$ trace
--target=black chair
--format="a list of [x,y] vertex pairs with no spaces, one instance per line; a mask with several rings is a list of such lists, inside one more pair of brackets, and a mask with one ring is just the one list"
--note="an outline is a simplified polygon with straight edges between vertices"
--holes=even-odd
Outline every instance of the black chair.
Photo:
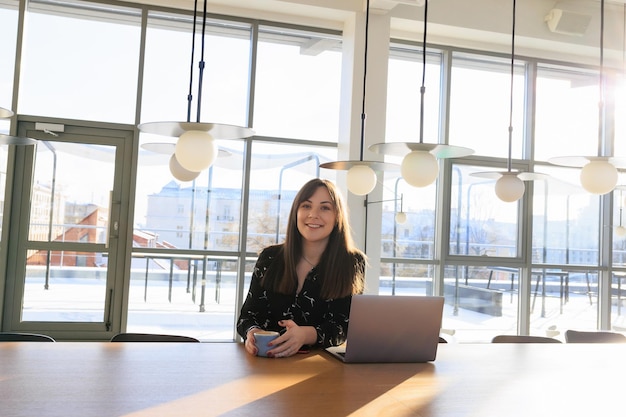
[[548,337],[539,336],[519,335],[497,335],[492,339],[492,343],[562,343],[560,340]]
[[609,332],[605,331],[583,331],[567,330],[565,333],[565,339],[567,343],[626,343],[626,336],[620,333]]
[[27,333],[5,332],[0,332],[0,342],[14,342],[18,341],[39,342],[55,342],[55,339],[49,336],[41,334]]
[[192,342],[199,343],[199,340],[193,337],[177,335],[161,334],[133,333],[119,333],[112,337],[110,341],[113,342]]

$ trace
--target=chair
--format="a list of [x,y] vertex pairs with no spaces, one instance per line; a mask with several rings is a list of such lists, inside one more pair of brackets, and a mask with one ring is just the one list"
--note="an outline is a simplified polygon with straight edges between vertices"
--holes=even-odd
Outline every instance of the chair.
[[13,342],[18,341],[41,342],[55,342],[55,339],[49,336],[41,334],[27,333],[4,332],[0,332],[0,342]]
[[194,342],[198,344],[199,340],[193,337],[176,335],[160,334],[132,333],[120,333],[113,336],[110,341],[113,342]]
[[560,340],[548,337],[539,336],[517,335],[497,335],[492,339],[492,343],[562,343]]
[[567,330],[565,333],[565,339],[567,343],[626,343],[626,336],[620,333],[609,332],[605,331],[583,331]]

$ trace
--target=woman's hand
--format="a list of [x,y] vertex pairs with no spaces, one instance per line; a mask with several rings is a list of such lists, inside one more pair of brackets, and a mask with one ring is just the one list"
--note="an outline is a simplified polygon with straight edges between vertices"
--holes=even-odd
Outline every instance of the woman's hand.
[[244,345],[247,352],[252,355],[256,356],[258,352],[258,349],[256,345],[256,340],[254,336],[254,333],[261,331],[262,331],[262,329],[257,327],[254,327],[248,331]]
[[309,345],[314,344],[317,340],[317,332],[313,326],[299,326],[292,320],[282,320],[277,323],[285,328],[285,332],[269,344],[274,347],[268,352],[268,356],[277,358],[284,357],[288,357],[297,354],[300,349],[303,345]]

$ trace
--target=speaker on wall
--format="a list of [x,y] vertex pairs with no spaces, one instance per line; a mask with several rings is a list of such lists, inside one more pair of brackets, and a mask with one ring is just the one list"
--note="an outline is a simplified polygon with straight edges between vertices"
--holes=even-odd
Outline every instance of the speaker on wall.
[[554,8],[544,17],[550,31],[556,33],[578,36],[582,36],[586,31],[591,20],[591,16],[584,14]]

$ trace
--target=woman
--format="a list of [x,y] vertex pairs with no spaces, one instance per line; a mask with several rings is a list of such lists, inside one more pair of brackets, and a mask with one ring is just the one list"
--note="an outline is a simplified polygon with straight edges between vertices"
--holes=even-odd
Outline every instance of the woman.
[[305,346],[327,347],[341,344],[345,341],[347,333],[351,296],[363,292],[366,263],[366,256],[353,244],[346,212],[340,193],[331,181],[320,179],[313,179],[306,183],[297,194],[291,207],[286,234],[285,242],[265,248],[260,254],[254,269],[248,294],[240,313],[237,326],[238,333],[245,339],[245,350],[252,355],[258,354],[254,333],[264,329],[278,331],[282,334],[269,345],[273,346],[267,355],[273,357],[287,357],[295,354]]

